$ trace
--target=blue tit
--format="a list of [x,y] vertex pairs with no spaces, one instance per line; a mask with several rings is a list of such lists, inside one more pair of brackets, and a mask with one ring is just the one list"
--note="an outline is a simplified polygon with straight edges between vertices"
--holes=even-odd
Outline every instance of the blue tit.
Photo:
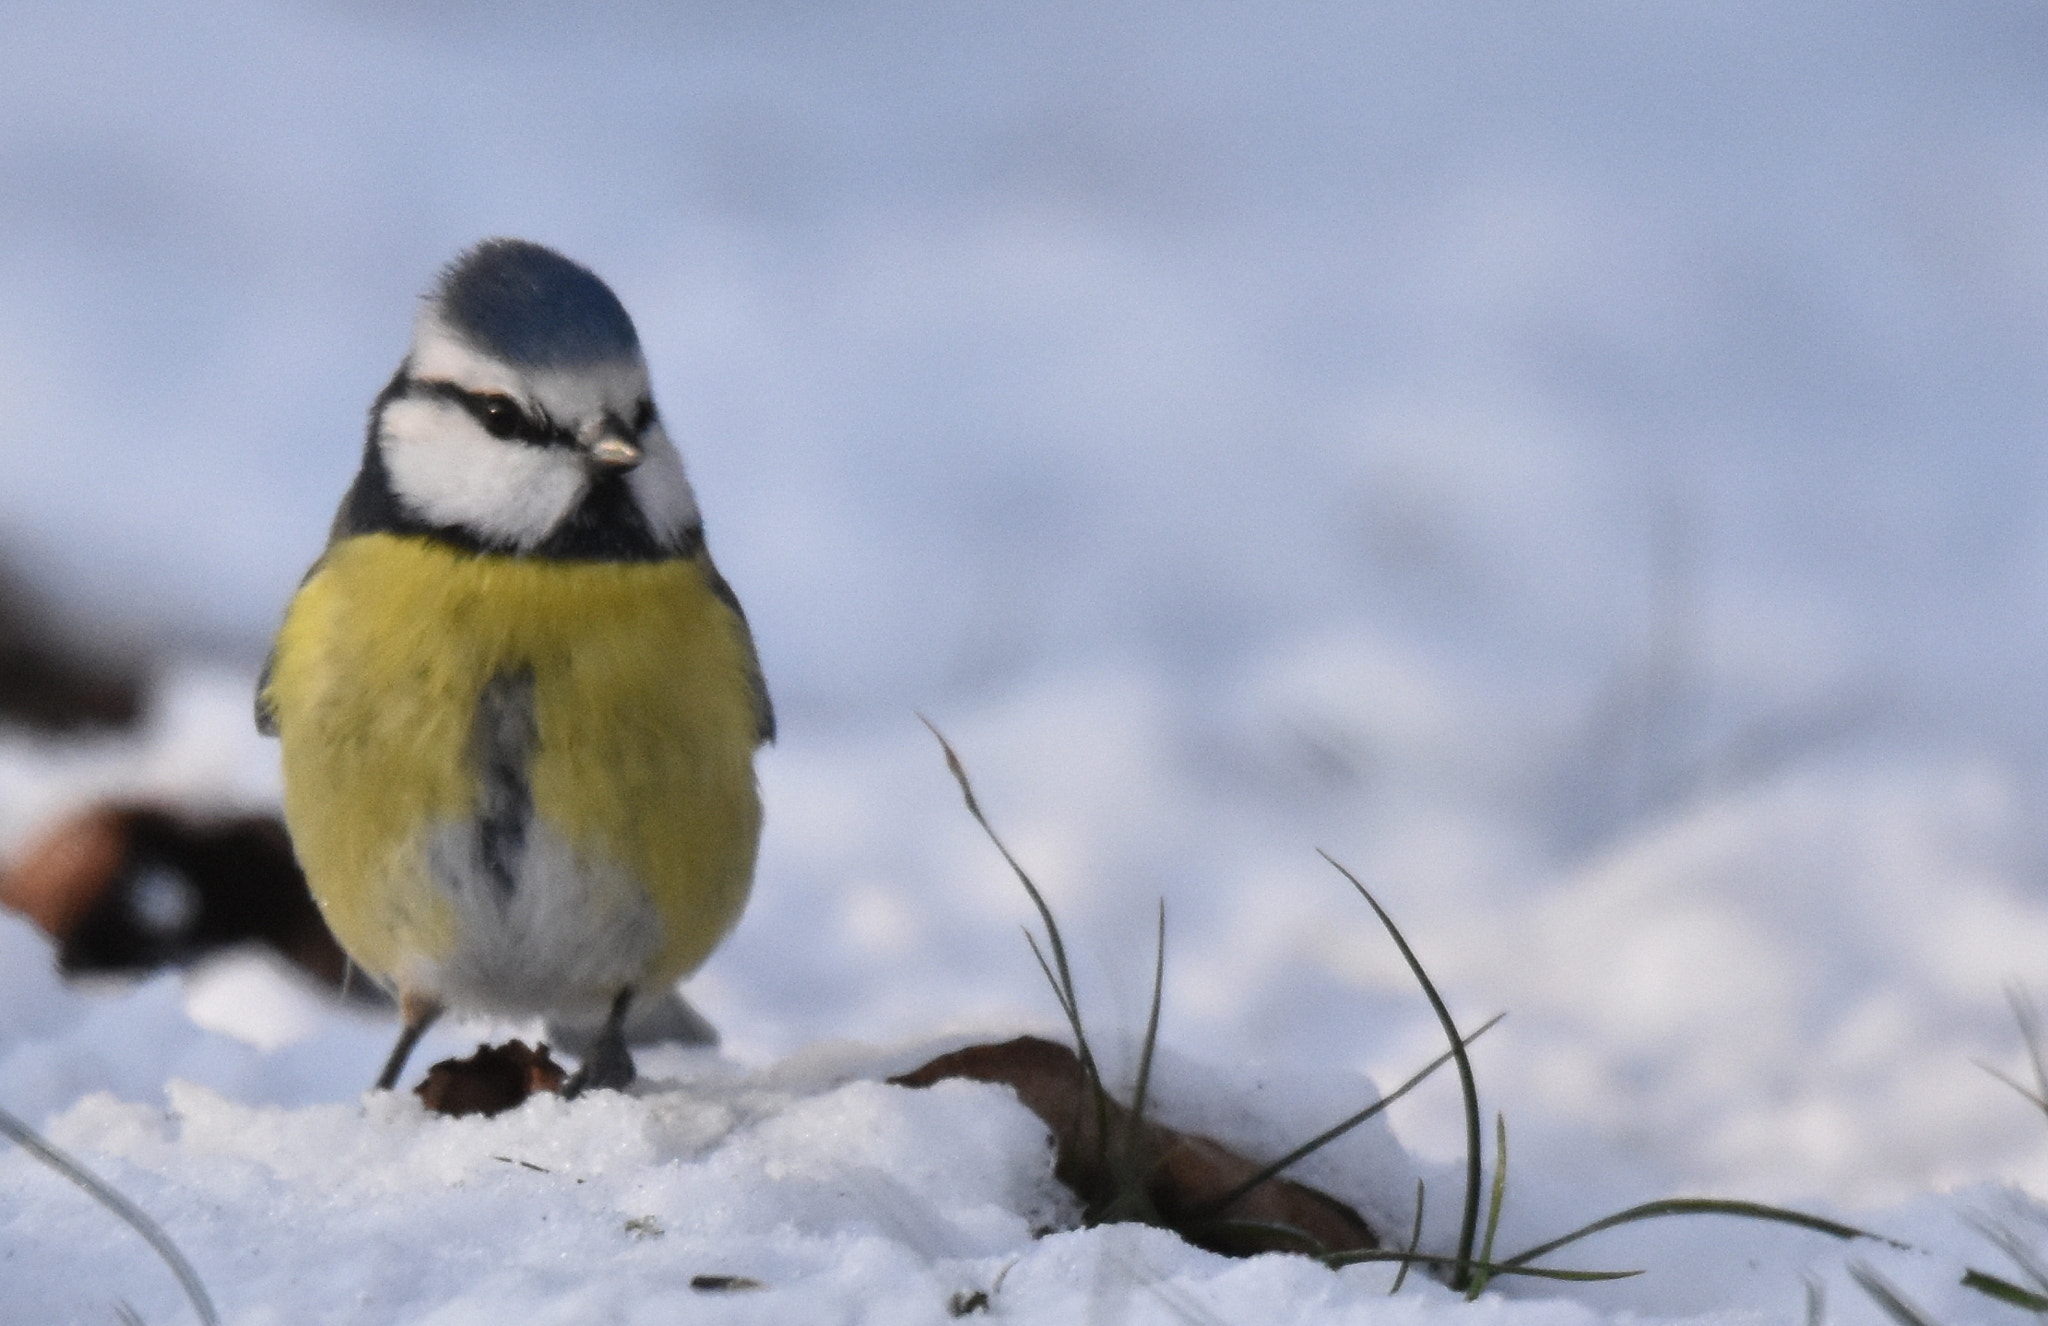
[[635,993],[662,994],[703,962],[736,922],[751,887],[762,817],[752,755],[774,735],[774,716],[741,605],[709,557],[691,484],[657,414],[635,327],[614,292],[586,268],[531,242],[494,238],[460,255],[423,302],[405,360],[373,404],[361,466],[336,515],[327,546],[292,598],[257,692],[258,728],[281,738],[285,814],[294,849],[325,919],[354,962],[397,995],[404,1027],[376,1085],[392,1088],[417,1040],[444,1008],[513,1016],[545,1015],[601,1026],[571,1088],[622,1087],[635,1076],[623,1029]]

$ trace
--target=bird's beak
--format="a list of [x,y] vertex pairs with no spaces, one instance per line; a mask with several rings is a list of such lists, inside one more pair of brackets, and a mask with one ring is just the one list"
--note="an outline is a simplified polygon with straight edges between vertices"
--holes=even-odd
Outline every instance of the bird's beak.
[[594,468],[602,472],[623,473],[635,468],[644,458],[644,451],[616,422],[607,420],[590,429],[579,441]]

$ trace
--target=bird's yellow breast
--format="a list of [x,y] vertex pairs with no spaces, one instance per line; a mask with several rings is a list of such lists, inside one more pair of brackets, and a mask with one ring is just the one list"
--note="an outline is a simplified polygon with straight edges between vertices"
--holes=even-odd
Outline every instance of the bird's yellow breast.
[[[575,562],[467,553],[423,537],[370,533],[332,546],[293,600],[277,642],[264,700],[275,715],[283,748],[286,815],[302,866],[336,936],[367,971],[390,980],[461,947],[469,919],[430,864],[429,841],[479,814],[474,747],[479,698],[496,677],[530,674],[533,744],[526,770],[533,820],[611,884],[577,906],[659,915],[641,980],[666,983],[696,967],[730,928],[745,901],[758,841],[761,812],[751,763],[757,730],[753,654],[743,623],[713,591],[716,576],[702,555],[657,562]],[[581,931],[599,933],[598,919],[582,917]]]

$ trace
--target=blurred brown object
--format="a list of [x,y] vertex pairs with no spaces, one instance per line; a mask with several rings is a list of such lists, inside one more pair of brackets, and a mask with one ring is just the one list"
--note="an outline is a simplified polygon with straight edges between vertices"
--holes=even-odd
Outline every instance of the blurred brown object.
[[95,650],[58,629],[53,617],[16,575],[0,563],[0,717],[44,732],[67,732],[82,728],[131,726],[140,713],[143,687],[133,663],[115,658],[110,650]]
[[529,1048],[523,1041],[515,1040],[496,1046],[479,1045],[475,1053],[467,1058],[443,1060],[434,1064],[414,1091],[429,1111],[454,1116],[477,1114],[494,1115],[515,1107],[536,1092],[560,1093],[567,1075],[551,1057],[547,1044]]
[[281,821],[268,815],[206,821],[143,805],[105,803],[52,826],[0,879],[0,903],[30,918],[57,943],[60,968],[68,977],[97,973],[143,973],[165,966],[185,966],[227,946],[254,942],[266,944],[318,981],[366,1000],[382,1001],[382,993],[366,980],[348,981],[349,964],[312,901]]
[[[1207,1137],[1179,1132],[1149,1120],[1135,1121],[1125,1106],[1104,1097],[1099,1114],[1076,1054],[1068,1047],[1028,1035],[1007,1042],[975,1045],[939,1057],[889,1082],[919,1088],[950,1077],[1007,1085],[1052,1132],[1056,1150],[1055,1175],[1093,1211],[1126,1204],[1130,1196],[1120,1190],[1134,1171],[1158,1222],[1197,1246],[1228,1256],[1248,1256],[1310,1244],[1324,1252],[1374,1249],[1380,1246],[1375,1233],[1352,1207],[1314,1188],[1280,1177],[1266,1179],[1223,1206],[1217,1205],[1263,1168]],[[1274,1231],[1286,1231],[1304,1238],[1275,1242]]]

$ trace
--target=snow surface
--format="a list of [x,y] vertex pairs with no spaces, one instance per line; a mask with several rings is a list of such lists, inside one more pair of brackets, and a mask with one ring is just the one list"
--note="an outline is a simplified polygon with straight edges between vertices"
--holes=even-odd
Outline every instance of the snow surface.
[[[1468,1314],[1563,1321],[1803,1310],[1802,1266],[1818,1265],[1832,1319],[1876,1311],[1839,1268],[1861,1256],[1945,1321],[2006,1319],[1952,1286],[1957,1258],[2010,1274],[1965,1215],[1983,1211],[2042,1242],[2025,1190],[2048,1192],[2043,1120],[1975,1063],[2022,1067],[2004,987],[2042,981],[2048,866],[2048,484],[2048,16],[2029,3],[1124,4],[617,6],[568,22],[560,6],[241,4],[15,6],[0,60],[0,550],[50,591],[74,632],[169,657],[144,731],[80,744],[0,737],[0,855],[88,796],[142,792],[197,806],[273,804],[276,754],[248,730],[249,677],[356,461],[362,420],[436,266],[484,234],[527,234],[594,265],[633,309],[722,564],[755,622],[786,736],[761,762],[770,818],[753,909],[690,993],[727,1034],[725,1060],[667,1066],[668,1094],[443,1125],[358,1096],[388,1034],[243,961],[126,990],[61,990],[32,934],[0,926],[0,1104],[49,1129],[175,1230],[234,1321],[665,1318],[929,1319],[1015,1258],[996,1303],[1025,1321],[1434,1317],[1442,1292],[1278,1258],[1234,1266],[1120,1229],[1031,1240],[1038,1140],[978,1088],[917,1098],[864,1084],[912,1046],[1051,1025],[1052,1006],[1016,928],[1030,911],[968,818],[916,711],[943,727],[1067,926],[1088,1008],[1108,1036],[1142,1024],[1154,901],[1169,905],[1165,1039],[1194,1075],[1168,1103],[1197,1115],[1256,1100],[1249,1138],[1278,1145],[1435,1054],[1438,1032],[1383,934],[1316,847],[1355,869],[1395,913],[1465,1023],[1509,1010],[1476,1051],[1486,1105],[1510,1122],[1512,1244],[1651,1196],[1702,1191],[1835,1209],[1936,1251],[1921,1259],[1693,1222],[1586,1249],[1656,1273],[1614,1287],[1521,1286]],[[161,1323],[183,1310],[147,1250],[24,1155],[0,1152],[0,1318],[106,1320],[116,1299]],[[1443,1175],[1460,1136],[1447,1082],[1392,1112],[1407,1163]],[[730,1269],[771,1288],[706,1299],[686,1279]],[[517,1029],[450,1027],[432,1054]],[[941,1182],[916,1149],[962,1157]],[[372,1312],[335,1295],[394,1292]]]

